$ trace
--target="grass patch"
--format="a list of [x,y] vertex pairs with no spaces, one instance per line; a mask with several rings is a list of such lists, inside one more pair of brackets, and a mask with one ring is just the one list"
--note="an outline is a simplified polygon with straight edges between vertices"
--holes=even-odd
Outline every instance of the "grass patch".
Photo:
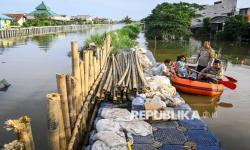
[[[111,52],[114,53],[118,52],[120,50],[128,49],[136,46],[137,44],[136,39],[140,31],[140,29],[139,25],[131,24],[132,25],[128,25],[120,29],[109,32],[108,34],[110,34],[111,38],[111,48],[112,48]],[[90,38],[85,41],[85,45],[87,45],[91,43],[95,43],[98,47],[101,47],[103,45],[105,34],[94,34],[96,35],[92,35]]]

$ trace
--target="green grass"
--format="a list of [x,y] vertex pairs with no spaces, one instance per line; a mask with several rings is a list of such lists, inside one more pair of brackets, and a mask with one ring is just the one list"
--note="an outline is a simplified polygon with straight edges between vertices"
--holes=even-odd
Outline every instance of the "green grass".
[[[118,52],[118,51],[127,49],[135,47],[137,44],[136,39],[140,31],[140,29],[139,25],[131,24],[132,25],[128,25],[120,29],[112,31],[107,34],[110,34],[111,36],[111,48],[112,48],[111,52],[114,53]],[[94,43],[99,47],[103,45],[104,39],[105,34],[94,34],[96,35],[92,35],[89,39],[88,38],[85,42],[86,45],[90,43]]]

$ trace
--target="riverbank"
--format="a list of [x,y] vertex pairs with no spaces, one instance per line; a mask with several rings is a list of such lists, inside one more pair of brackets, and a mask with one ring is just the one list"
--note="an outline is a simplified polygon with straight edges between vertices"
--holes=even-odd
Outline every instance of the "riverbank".
[[103,26],[101,25],[66,25],[64,26],[52,26],[34,27],[24,28],[14,29],[4,30],[0,30],[0,39],[11,38],[23,36],[30,36],[41,35],[57,33],[68,32],[75,32],[83,30],[89,28],[87,27],[99,26]]

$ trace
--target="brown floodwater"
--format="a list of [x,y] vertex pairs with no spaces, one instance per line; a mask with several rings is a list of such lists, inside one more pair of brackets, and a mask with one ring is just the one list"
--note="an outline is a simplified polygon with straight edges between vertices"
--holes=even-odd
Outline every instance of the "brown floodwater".
[[90,27],[81,32],[73,33],[64,33],[30,37],[26,37],[11,39],[0,40],[0,80],[5,79],[12,85],[4,92],[0,92],[0,146],[15,139],[15,135],[9,132],[4,129],[4,122],[8,119],[14,119],[26,115],[32,118],[32,128],[36,149],[41,150],[48,149],[47,130],[47,119],[46,97],[45,99],[46,94],[51,92],[56,91],[56,79],[55,77],[56,73],[70,73],[71,69],[71,59],[68,55],[70,48],[70,42],[74,40],[78,42],[79,46],[83,46],[85,40],[90,37],[91,34],[102,33],[122,27],[122,25],[104,25],[102,26]]
[[[181,93],[180,94],[191,107],[193,110],[197,110],[204,121],[208,124],[209,130],[216,134],[219,138],[221,142],[222,148],[230,150],[249,150],[250,148],[249,139],[250,141],[250,65],[250,45],[246,44],[239,44],[231,42],[212,42],[212,46],[213,46],[215,50],[220,51],[221,55],[226,67],[226,75],[234,77],[238,80],[236,90],[231,90],[226,88],[220,98],[212,98],[205,96],[200,96]],[[202,41],[193,38],[188,42],[181,42],[145,41],[144,35],[140,34],[138,42],[140,46],[151,50],[156,58],[157,62],[161,62],[168,58],[175,60],[177,55],[184,54],[190,56],[194,56],[201,45]]]

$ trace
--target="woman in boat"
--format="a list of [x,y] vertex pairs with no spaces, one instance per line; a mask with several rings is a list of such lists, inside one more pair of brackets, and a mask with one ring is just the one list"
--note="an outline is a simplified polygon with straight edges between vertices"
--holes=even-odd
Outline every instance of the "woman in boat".
[[198,65],[197,67],[197,71],[199,72],[208,67],[212,67],[213,62],[216,56],[215,51],[212,49],[209,41],[205,41],[203,47],[201,48],[197,58]]
[[215,60],[212,66],[213,67],[208,67],[202,70],[199,74],[198,79],[203,81],[215,83],[218,83],[217,80],[222,79],[223,75],[224,77],[224,72],[222,67],[221,62],[220,60]]
[[177,64],[176,62],[177,66],[176,68],[178,76],[183,77],[187,77],[188,75],[188,71],[186,65],[186,57],[183,55],[179,56],[177,58]]

